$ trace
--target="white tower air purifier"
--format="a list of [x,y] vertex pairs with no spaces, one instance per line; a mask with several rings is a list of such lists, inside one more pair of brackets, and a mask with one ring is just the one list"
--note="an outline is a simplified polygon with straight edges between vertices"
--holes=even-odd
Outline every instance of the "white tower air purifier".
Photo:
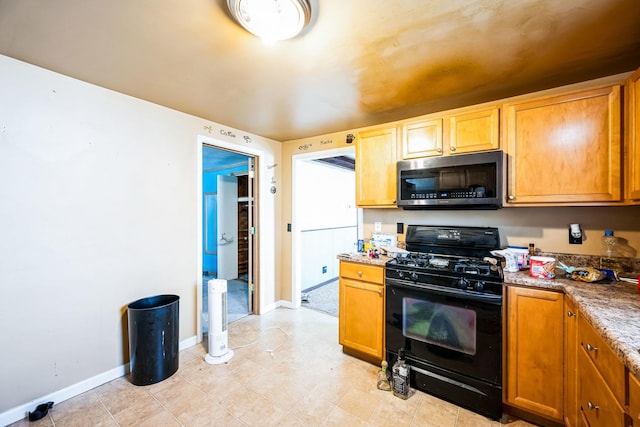
[[205,361],[210,364],[220,364],[229,361],[233,356],[233,351],[228,348],[227,317],[227,281],[222,279],[213,279],[208,281],[208,298],[209,328],[208,332],[209,352],[205,356]]

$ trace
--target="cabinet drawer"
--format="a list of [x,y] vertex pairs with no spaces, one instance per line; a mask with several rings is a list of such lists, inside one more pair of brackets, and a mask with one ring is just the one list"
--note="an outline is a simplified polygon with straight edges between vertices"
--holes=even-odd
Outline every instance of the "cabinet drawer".
[[[590,356],[583,347],[579,352],[580,377],[579,384],[579,404],[581,412],[588,422],[590,427],[603,427],[624,426],[625,417],[624,410],[592,362]],[[624,376],[620,377],[624,380]]]
[[579,317],[578,322],[578,330],[579,342],[585,356],[589,358],[611,390],[619,402],[624,402],[625,390],[625,372],[624,365],[614,352],[604,341],[590,324],[583,317]]
[[640,381],[631,373],[629,373],[629,413],[632,419],[635,426],[640,426]]
[[340,263],[340,277],[349,278],[357,280],[366,281],[371,283],[382,284],[384,283],[384,270],[382,267],[356,263],[343,262]]

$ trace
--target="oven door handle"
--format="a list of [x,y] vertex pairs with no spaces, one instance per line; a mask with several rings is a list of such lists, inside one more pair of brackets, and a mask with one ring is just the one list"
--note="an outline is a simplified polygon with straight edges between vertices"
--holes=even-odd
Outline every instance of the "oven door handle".
[[486,294],[479,294],[473,293],[463,290],[452,288],[444,288],[426,283],[422,283],[419,285],[404,281],[401,283],[395,280],[392,284],[387,280],[386,287],[407,288],[417,290],[427,290],[434,293],[445,296],[454,296],[466,300],[486,303],[496,305],[502,305],[502,295]]

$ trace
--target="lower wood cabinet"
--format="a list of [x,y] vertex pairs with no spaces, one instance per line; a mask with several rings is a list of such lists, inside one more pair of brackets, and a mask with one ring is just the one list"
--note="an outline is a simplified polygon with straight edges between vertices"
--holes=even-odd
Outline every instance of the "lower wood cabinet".
[[590,427],[608,426],[606,427],[627,426],[624,405],[626,399],[626,370],[622,362],[592,326],[581,316],[578,321],[578,334],[580,345],[578,357],[578,402],[579,408]]
[[565,296],[564,301],[564,356],[564,373],[565,377],[564,384],[564,423],[566,427],[574,427],[578,425],[579,415],[577,400],[578,374],[578,351],[579,347],[578,340],[578,319],[579,315],[577,307],[569,297]]
[[633,374],[629,373],[628,376],[629,391],[628,406],[629,410],[629,414],[634,426],[640,426],[640,382]]
[[507,294],[507,320],[506,403],[520,410],[558,422],[563,422],[563,386],[564,336],[563,332],[564,316],[564,294],[546,290],[509,286]]
[[624,409],[618,401],[588,356],[586,352],[582,349],[579,353],[578,357],[580,373],[578,393],[580,409],[588,423],[589,427],[613,427],[617,426],[621,427],[625,427],[625,414]]
[[384,358],[384,267],[340,261],[339,298],[339,342],[343,347],[343,351],[370,362],[379,365]]

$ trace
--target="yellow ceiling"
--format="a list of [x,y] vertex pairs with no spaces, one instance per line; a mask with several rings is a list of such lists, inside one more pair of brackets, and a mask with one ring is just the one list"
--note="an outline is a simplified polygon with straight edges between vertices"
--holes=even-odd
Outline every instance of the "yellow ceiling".
[[267,46],[230,19],[225,0],[0,0],[0,53],[104,87],[226,125],[282,141],[366,126],[633,70],[640,66],[640,0],[313,0],[314,15],[310,26],[301,37]]

